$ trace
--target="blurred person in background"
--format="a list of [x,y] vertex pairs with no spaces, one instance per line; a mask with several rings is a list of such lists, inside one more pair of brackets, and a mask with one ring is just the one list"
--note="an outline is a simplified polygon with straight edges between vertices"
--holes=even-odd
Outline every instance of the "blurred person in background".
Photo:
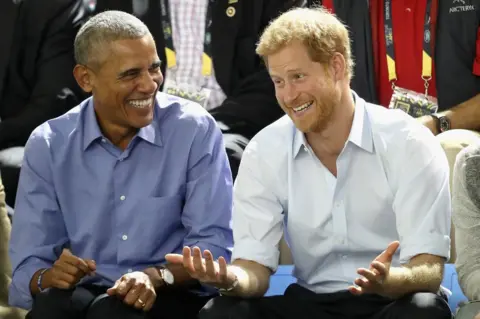
[[88,14],[88,8],[83,0],[51,0],[47,1],[27,0],[0,0],[0,27],[3,31],[0,35],[1,48],[0,53],[0,165],[7,196],[7,204],[13,207],[25,144],[33,129],[47,120],[61,115],[79,103],[82,94],[71,72],[74,66],[73,45],[75,35]]
[[456,229],[456,234],[457,258],[455,262],[460,286],[464,294],[468,298],[469,302],[460,306],[455,318],[465,319],[480,318],[480,204],[480,141],[463,149],[458,155],[454,170],[452,197],[453,222]]
[[10,219],[8,218],[5,200],[5,194],[0,175],[0,318],[5,319],[19,319],[24,317],[24,314],[22,310],[9,307],[8,302],[8,285],[10,284],[12,272],[10,261],[8,254],[8,243],[10,238],[11,228]]
[[255,46],[261,33],[270,21],[289,8],[306,5],[306,0],[116,0],[96,0],[96,13],[108,9],[122,10],[135,15],[144,21],[151,31],[154,37],[162,64],[162,71],[165,75],[165,82],[160,89],[166,92],[188,98],[200,103],[213,115],[223,132],[233,176],[235,178],[243,151],[247,143],[257,132],[283,115],[275,99],[274,89],[262,60],[255,53]]

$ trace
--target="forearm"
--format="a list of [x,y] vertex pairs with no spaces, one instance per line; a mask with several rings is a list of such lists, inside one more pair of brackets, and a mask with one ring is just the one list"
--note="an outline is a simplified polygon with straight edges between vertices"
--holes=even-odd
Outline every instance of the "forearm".
[[451,129],[459,129],[480,130],[480,93],[472,98],[446,111],[439,113],[445,116],[450,120]]
[[417,292],[429,292],[436,293],[438,290],[442,281],[443,271],[443,265],[439,263],[434,263],[432,264],[414,265],[412,266],[392,267],[384,284],[388,295],[393,298],[399,298],[405,295]]
[[225,294],[247,298],[261,297],[265,294],[269,287],[269,281],[272,273],[270,269],[254,261],[242,260],[235,260],[228,268],[228,270],[235,274],[238,281],[237,287],[231,291]]

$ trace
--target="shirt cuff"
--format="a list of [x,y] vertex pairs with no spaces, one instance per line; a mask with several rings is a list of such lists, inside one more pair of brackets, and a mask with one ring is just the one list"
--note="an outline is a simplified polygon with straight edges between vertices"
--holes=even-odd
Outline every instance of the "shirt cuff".
[[249,239],[245,239],[240,242],[236,243],[233,251],[232,260],[241,259],[253,261],[258,263],[270,269],[274,272],[278,269],[279,257],[280,253],[278,247],[267,246],[261,242],[255,240]]
[[420,254],[427,254],[439,256],[444,257],[448,260],[450,257],[450,237],[447,235],[431,233],[420,237],[414,237],[404,242],[400,242],[400,263],[403,264],[407,263],[414,257]]
[[44,268],[49,268],[53,266],[49,263],[37,258],[30,258],[19,268],[15,270],[13,274],[12,281],[9,287],[9,305],[13,307],[23,308],[24,309],[29,310],[32,308],[33,298],[31,294],[30,287],[30,283],[33,276],[37,271]]

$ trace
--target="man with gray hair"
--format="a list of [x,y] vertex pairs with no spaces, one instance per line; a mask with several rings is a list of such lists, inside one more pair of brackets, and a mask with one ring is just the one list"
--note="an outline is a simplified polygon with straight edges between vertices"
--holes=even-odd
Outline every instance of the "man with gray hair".
[[76,66],[73,73],[80,87],[93,95],[65,115],[42,124],[32,133],[27,144],[19,185],[10,247],[13,275],[10,291],[10,304],[30,310],[29,318],[195,318],[199,310],[216,291],[207,288],[191,278],[182,266],[165,264],[165,255],[173,252],[180,253],[184,246],[210,251],[214,257],[229,256],[233,240],[230,226],[232,202],[232,177],[220,130],[211,116],[197,103],[158,92],[163,79],[154,40],[146,26],[134,16],[118,11],[106,11],[93,17],[80,29],[75,41]]

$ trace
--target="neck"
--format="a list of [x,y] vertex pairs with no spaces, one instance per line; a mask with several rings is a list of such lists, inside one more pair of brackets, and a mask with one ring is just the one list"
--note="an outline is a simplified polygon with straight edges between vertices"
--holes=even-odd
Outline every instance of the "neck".
[[339,105],[336,105],[334,113],[330,122],[326,128],[320,132],[311,132],[306,134],[306,138],[311,147],[322,154],[329,156],[338,156],[344,148],[350,134],[354,115],[355,105],[351,91],[348,88],[342,96]]
[[104,136],[114,145],[118,147],[123,150],[125,150],[130,142],[139,130],[131,127],[129,128],[105,121],[96,116],[101,131]]

